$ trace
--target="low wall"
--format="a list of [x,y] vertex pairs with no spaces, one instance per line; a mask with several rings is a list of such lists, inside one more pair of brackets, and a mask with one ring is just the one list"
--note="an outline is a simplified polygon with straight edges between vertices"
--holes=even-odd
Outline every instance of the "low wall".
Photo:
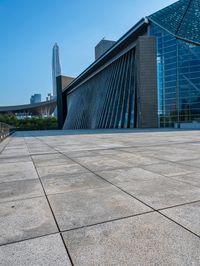
[[192,122],[194,123],[190,122],[192,123],[185,123],[175,124],[175,128],[186,129],[200,129],[200,123],[198,122]]
[[0,122],[0,142],[2,141],[14,131],[14,128],[11,126],[4,123]]

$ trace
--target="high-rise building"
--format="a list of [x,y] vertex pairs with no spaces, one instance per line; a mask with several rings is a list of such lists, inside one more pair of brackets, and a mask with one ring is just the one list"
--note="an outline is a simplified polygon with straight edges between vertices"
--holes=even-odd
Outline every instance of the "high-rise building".
[[31,96],[30,100],[30,104],[39,103],[41,102],[41,94],[35,94]]
[[46,99],[46,101],[50,101],[54,99],[54,95],[53,97],[52,93],[48,93]]
[[57,94],[56,87],[56,77],[60,75],[61,75],[61,68],[59,56],[59,47],[57,43],[55,43],[55,45],[53,47],[52,64],[52,73],[53,89],[53,94],[54,98],[55,98]]

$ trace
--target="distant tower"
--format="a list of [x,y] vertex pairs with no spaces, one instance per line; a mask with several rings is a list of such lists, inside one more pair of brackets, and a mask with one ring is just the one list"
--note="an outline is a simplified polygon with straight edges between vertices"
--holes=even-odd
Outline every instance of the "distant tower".
[[53,47],[52,65],[52,72],[53,88],[53,95],[55,98],[57,94],[56,87],[56,77],[60,75],[61,75],[61,68],[59,56],[59,47],[57,43],[55,43],[55,45]]

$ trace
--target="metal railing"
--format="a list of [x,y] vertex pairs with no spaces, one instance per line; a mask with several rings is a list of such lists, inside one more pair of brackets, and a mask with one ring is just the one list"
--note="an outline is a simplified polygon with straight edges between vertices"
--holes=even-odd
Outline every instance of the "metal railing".
[[0,122],[0,142],[8,136],[14,131],[14,127],[11,126],[7,124]]

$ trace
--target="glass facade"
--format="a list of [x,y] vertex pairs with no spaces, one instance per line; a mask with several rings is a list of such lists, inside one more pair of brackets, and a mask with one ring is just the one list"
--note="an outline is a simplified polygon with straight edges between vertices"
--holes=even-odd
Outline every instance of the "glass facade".
[[173,127],[175,123],[198,121],[200,121],[200,46],[178,39],[167,31],[152,22],[149,29],[152,36],[156,36],[157,42],[157,54],[158,88],[158,111],[160,127]]
[[199,32],[200,24],[200,1],[198,0],[180,0],[169,6],[151,15],[149,18],[151,21],[158,25],[160,25],[169,32],[178,37],[185,40],[189,40],[191,42],[196,43],[200,45],[200,30]]

